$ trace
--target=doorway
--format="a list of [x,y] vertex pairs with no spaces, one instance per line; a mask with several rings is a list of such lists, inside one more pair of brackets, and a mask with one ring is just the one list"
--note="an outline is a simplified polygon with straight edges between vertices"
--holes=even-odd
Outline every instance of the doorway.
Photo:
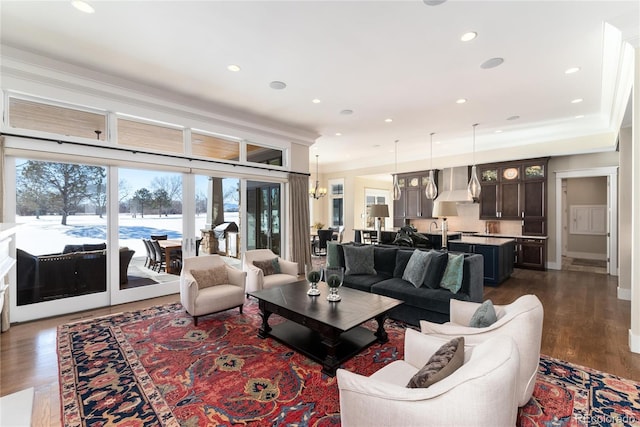
[[277,255],[281,255],[281,185],[276,183],[253,181],[247,181],[246,191],[247,193],[247,250],[258,249],[269,249]]
[[[582,236],[585,229],[597,230],[599,234],[603,233],[602,229],[590,227],[592,221],[594,226],[598,223],[605,228],[604,233],[606,240],[606,271],[609,275],[618,276],[618,254],[617,250],[618,240],[618,226],[617,222],[618,212],[618,198],[617,193],[618,171],[617,167],[603,167],[580,170],[556,172],[556,183],[555,187],[556,193],[556,259],[555,264],[557,269],[562,269],[562,256],[566,253],[565,244],[569,241],[567,236],[571,229],[571,222],[569,221],[571,210],[565,194],[566,180],[577,178],[592,178],[601,177],[606,180],[606,206],[602,212],[603,199],[601,194],[598,203],[594,205],[576,204],[578,212],[574,209],[576,220],[582,223],[577,225]],[[586,215],[586,219],[576,217],[580,215]],[[566,222],[562,218],[567,218]]]
[[607,241],[607,177],[603,176],[589,177],[568,178],[562,180],[563,213],[562,220],[563,239],[562,248],[562,270],[589,272],[603,274],[607,274]]

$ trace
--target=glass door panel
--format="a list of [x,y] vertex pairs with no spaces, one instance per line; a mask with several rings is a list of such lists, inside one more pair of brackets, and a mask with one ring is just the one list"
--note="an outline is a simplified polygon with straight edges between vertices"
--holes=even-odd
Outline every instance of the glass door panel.
[[270,189],[271,196],[269,210],[270,208],[270,239],[269,246],[275,254],[281,254],[281,241],[280,218],[280,185],[275,186],[271,186]]
[[281,193],[280,184],[264,182],[248,181],[247,186],[247,249],[270,249],[277,254],[281,254]]
[[107,170],[103,167],[90,165],[15,158],[13,163],[15,167],[16,197],[15,223],[21,224],[16,233],[17,263],[17,279],[15,299],[15,314],[12,308],[12,321],[22,321],[64,313],[72,305],[76,311],[106,304],[107,298],[107,219],[106,213],[107,197]]
[[[236,178],[223,178],[198,175],[195,177],[196,185],[195,191],[196,199],[196,212],[195,231],[198,255],[217,254],[226,257],[235,258],[239,257],[240,209],[240,193],[239,188],[240,180]],[[237,264],[228,259],[231,264]]]
[[119,200],[118,212],[119,250],[119,290],[162,284],[178,280],[182,264],[182,227],[183,223],[182,208],[182,174],[170,172],[120,168],[118,172],[119,180],[118,186]]

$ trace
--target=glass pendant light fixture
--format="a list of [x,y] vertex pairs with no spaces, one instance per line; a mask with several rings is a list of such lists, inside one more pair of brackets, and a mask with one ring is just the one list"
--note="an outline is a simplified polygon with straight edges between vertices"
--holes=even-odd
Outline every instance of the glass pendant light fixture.
[[401,196],[401,189],[398,183],[397,172],[397,145],[399,141],[400,140],[395,140],[395,172],[394,176],[393,193],[393,200],[395,201],[400,200]]
[[429,173],[425,190],[425,194],[427,198],[432,200],[436,198],[438,191],[434,178],[434,174],[432,166],[432,153],[433,135],[436,134],[432,132],[430,135],[430,162]]
[[468,191],[471,197],[475,200],[479,198],[481,191],[481,186],[477,174],[475,159],[475,130],[478,123],[472,125],[473,127],[473,163],[471,173],[471,177],[468,186]]
[[327,189],[319,186],[318,160],[319,156],[320,155],[316,155],[316,176],[315,187],[310,189],[309,192],[310,197],[317,200],[327,195]]

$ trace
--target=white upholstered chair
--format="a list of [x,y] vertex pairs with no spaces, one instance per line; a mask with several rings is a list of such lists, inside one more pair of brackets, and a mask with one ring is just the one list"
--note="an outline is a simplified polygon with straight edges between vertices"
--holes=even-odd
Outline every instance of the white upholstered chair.
[[478,345],[495,336],[504,335],[511,337],[518,347],[520,358],[520,365],[518,377],[518,406],[525,406],[533,394],[539,364],[543,318],[543,307],[539,299],[534,295],[524,295],[507,305],[495,305],[498,320],[490,326],[482,328],[469,327],[470,319],[481,304],[451,299],[450,305],[450,323],[438,324],[425,321],[419,322],[423,333],[445,339],[450,339],[463,335],[465,339],[465,346],[473,346]]
[[[255,250],[249,250],[244,253],[243,269],[247,274],[247,278],[246,293],[263,289],[295,282],[298,280],[298,263],[285,260],[278,256],[268,249],[257,249]],[[264,261],[273,259],[278,257],[278,263],[280,267],[281,273],[272,274],[265,276],[262,270],[254,265],[252,261]]]
[[518,407],[515,393],[519,354],[512,339],[505,336],[495,337],[478,346],[465,350],[465,363],[449,376],[425,388],[406,388],[407,384],[411,378],[447,340],[432,337],[408,328],[405,335],[405,347],[404,360],[395,361],[379,370],[369,377],[363,376],[341,369],[337,370],[342,427],[377,426],[456,426],[515,426]]
[[[194,323],[197,327],[198,317],[237,307],[242,312],[245,296],[246,272],[240,270],[226,264],[219,255],[207,255],[196,257],[184,258],[180,279],[180,299],[187,312],[194,317]],[[223,266],[226,268],[228,283],[208,287],[200,288],[191,271],[212,269],[212,268]]]

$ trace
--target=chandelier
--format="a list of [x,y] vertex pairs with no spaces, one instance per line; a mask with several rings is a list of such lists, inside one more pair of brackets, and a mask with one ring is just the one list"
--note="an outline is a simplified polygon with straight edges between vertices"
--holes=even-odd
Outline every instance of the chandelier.
[[319,186],[319,182],[318,177],[319,179],[318,166],[318,159],[319,155],[316,155],[316,176],[315,187],[309,189],[309,195],[314,199],[319,199],[327,195],[327,190],[326,188],[322,188]]

